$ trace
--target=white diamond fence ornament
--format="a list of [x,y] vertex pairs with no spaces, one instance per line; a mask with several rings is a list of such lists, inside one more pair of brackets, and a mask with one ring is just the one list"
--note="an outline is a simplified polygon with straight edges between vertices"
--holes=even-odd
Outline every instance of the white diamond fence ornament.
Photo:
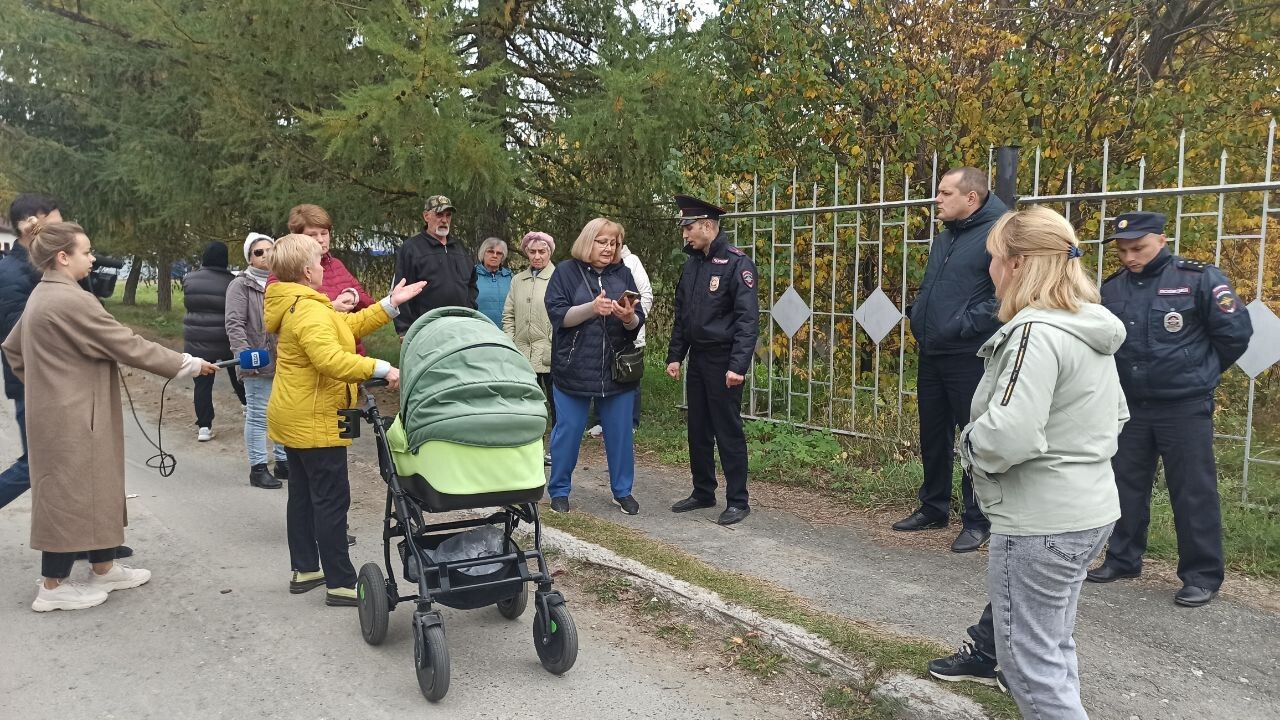
[[880,344],[884,337],[899,323],[903,315],[879,286],[854,312],[854,317],[875,343]]
[[1249,313],[1253,331],[1248,348],[1236,363],[1250,378],[1255,378],[1280,360],[1280,319],[1263,301],[1255,299],[1246,308]]
[[784,293],[774,305],[771,312],[773,318],[788,337],[793,337],[808,319],[811,315],[811,310],[792,286]]

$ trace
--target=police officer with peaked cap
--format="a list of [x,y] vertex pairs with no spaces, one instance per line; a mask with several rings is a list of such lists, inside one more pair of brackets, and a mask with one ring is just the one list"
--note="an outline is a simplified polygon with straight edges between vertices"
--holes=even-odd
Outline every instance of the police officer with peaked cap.
[[750,368],[759,332],[759,315],[756,268],[750,257],[729,242],[719,223],[725,210],[688,195],[675,195],[687,258],[676,292],[674,324],[667,356],[667,375],[679,380],[681,363],[688,356],[686,384],[688,406],[687,427],[693,490],[689,497],[674,504],[670,510],[677,513],[716,506],[716,482],[714,452],[718,445],[726,486],[727,506],[716,521],[723,526],[742,521],[750,512],[747,487],[747,450],[741,412],[744,379]]
[[1213,443],[1214,392],[1224,371],[1246,351],[1252,331],[1249,315],[1225,275],[1215,266],[1173,255],[1166,245],[1163,214],[1148,212],[1119,214],[1108,240],[1114,242],[1123,267],[1104,281],[1101,289],[1102,303],[1125,323],[1128,336],[1115,358],[1131,416],[1120,435],[1118,450],[1112,461],[1122,513],[1113,530],[1104,563],[1086,576],[1092,582],[1106,582],[1139,576],[1147,542],[1151,496],[1158,457],[1162,459],[1173,512],[1179,553],[1178,575],[1184,585],[1173,598],[1177,604],[1195,608],[1211,601],[1224,577],[1221,518]]

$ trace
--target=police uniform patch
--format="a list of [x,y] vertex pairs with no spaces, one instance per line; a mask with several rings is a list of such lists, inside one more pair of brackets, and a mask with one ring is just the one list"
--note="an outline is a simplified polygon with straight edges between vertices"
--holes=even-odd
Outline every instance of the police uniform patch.
[[755,284],[755,279],[753,273],[749,270],[743,270],[741,274],[744,284],[749,288],[754,288]]
[[1187,286],[1180,286],[1182,287],[1164,288],[1158,289],[1157,294],[1160,296],[1168,296],[1191,295],[1192,293],[1191,288]]
[[1226,285],[1218,285],[1213,289],[1214,301],[1220,311],[1229,314],[1234,313],[1238,307],[1237,303],[1230,287]]
[[717,275],[711,275],[709,283],[709,292],[716,292],[720,285],[721,276]]
[[1178,333],[1184,328],[1184,320],[1182,315],[1176,311],[1170,311],[1164,316],[1163,323],[1164,329],[1170,333]]
[[1128,225],[1128,220],[1120,220],[1117,225],[1118,229],[1124,230]]
[[720,265],[729,264],[729,258],[723,258],[715,257],[717,258],[712,258],[711,262],[714,264]]

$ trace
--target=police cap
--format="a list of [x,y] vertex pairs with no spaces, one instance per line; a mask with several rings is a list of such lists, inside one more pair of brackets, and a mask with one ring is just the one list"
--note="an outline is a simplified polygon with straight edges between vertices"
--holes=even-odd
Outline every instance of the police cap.
[[718,220],[726,212],[722,208],[693,197],[685,195],[675,195],[674,199],[679,209],[679,214],[676,218],[682,226],[690,225],[697,220],[702,219]]
[[1152,212],[1131,212],[1118,215],[1115,219],[1114,231],[1107,236],[1106,241],[1122,239],[1135,239],[1143,237],[1148,234],[1163,234],[1165,219],[1164,214]]

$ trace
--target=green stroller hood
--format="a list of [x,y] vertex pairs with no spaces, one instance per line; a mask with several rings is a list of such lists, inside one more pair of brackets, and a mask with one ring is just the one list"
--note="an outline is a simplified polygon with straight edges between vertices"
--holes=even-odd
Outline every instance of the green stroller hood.
[[407,451],[416,452],[425,442],[436,440],[482,447],[519,447],[540,439],[548,426],[545,398],[532,367],[507,335],[480,312],[458,306],[433,309],[418,318],[405,335],[400,358],[401,383],[399,415],[407,436]]

